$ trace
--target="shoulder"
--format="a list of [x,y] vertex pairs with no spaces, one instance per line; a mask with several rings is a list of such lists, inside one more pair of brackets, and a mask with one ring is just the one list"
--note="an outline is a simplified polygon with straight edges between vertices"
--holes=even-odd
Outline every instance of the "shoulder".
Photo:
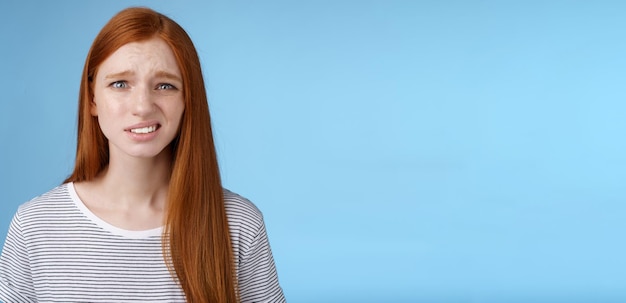
[[73,212],[75,208],[73,200],[69,193],[67,184],[62,184],[39,196],[38,196],[23,204],[18,208],[15,217],[16,220],[23,223],[27,223],[33,221],[44,222],[53,220],[63,215]]
[[238,225],[242,224],[249,225],[255,225],[258,227],[263,221],[263,216],[260,210],[248,199],[226,189],[224,189],[224,201],[226,213],[229,221],[231,225]]
[[23,204],[18,209],[17,214],[23,218],[39,214],[54,213],[62,211],[73,204],[71,197],[68,190],[68,184],[63,184],[54,188],[43,194],[38,196]]
[[265,228],[263,216],[260,210],[249,200],[224,188],[224,198],[225,208],[229,226],[231,239],[234,253],[237,255],[249,250],[254,245],[254,241],[265,232]]

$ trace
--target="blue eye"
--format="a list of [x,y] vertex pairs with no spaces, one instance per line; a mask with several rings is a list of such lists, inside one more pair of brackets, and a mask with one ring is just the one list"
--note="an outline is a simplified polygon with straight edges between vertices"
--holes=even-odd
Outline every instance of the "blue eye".
[[157,85],[157,89],[162,90],[169,90],[176,89],[176,87],[168,83],[162,83]]
[[128,87],[127,86],[127,82],[125,81],[115,81],[110,84],[111,87],[120,89]]

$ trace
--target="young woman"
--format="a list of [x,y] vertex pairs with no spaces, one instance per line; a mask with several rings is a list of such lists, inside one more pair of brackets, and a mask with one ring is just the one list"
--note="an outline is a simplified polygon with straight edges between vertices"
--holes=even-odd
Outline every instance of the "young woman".
[[251,202],[222,188],[212,134],[206,94],[199,60],[192,42],[183,29],[168,17],[146,8],[130,8],[119,13],[106,24],[94,41],[86,60],[80,88],[77,151],[74,171],[64,184],[22,205],[13,219],[0,260],[0,301],[13,302],[284,302],[261,213]]

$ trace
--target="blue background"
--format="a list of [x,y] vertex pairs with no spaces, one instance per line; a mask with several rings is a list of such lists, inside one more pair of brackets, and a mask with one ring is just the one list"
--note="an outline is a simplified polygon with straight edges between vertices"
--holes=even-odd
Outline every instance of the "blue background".
[[3,0],[0,12],[0,160],[0,240],[5,237],[11,217],[20,204],[60,184],[73,167],[78,87],[85,56],[97,32],[116,12],[130,5],[149,5],[178,21],[195,41],[204,69],[225,186],[253,200],[264,213],[282,285],[289,302],[626,302],[626,204],[626,118],[626,4],[619,1],[335,1],[31,1]]

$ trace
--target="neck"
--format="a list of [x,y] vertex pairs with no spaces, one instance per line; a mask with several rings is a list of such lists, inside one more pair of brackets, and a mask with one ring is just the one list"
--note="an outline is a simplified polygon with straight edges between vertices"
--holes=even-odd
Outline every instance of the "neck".
[[139,206],[148,206],[163,209],[167,195],[171,170],[171,157],[167,148],[162,153],[155,157],[151,158],[136,158],[111,155],[109,164],[105,170],[101,173],[96,182],[100,183],[102,189],[112,198],[110,201],[117,201],[118,206],[129,208]]

